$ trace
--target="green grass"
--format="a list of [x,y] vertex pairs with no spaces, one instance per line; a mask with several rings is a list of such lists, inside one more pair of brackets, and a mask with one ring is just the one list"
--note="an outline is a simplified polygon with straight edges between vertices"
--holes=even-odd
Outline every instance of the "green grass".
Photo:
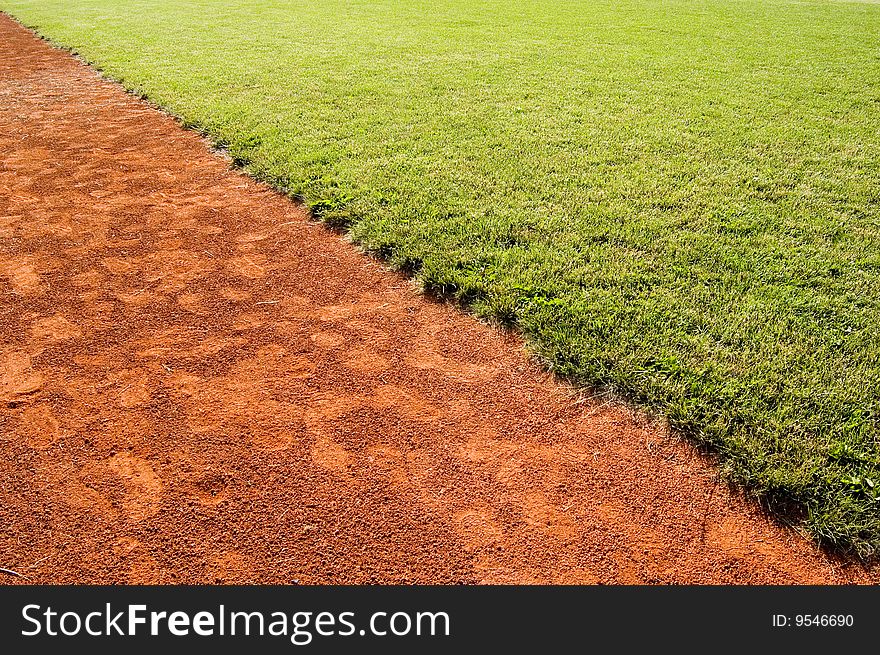
[[427,289],[463,300],[479,315],[517,326],[553,369],[584,384],[607,385],[668,417],[673,426],[718,453],[723,471],[824,542],[870,556],[880,539],[880,4],[774,0],[418,1],[260,0],[0,0],[0,7],[206,132],[252,174],[304,199],[319,217],[349,228],[354,240],[417,276]]

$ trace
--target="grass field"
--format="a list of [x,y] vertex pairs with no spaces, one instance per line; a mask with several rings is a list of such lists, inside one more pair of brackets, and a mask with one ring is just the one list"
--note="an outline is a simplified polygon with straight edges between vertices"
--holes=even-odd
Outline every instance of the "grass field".
[[545,1],[389,0],[374,2],[250,0],[0,0],[0,8],[206,132],[248,171],[303,199],[321,219],[349,228],[354,240],[413,274],[431,291],[458,298],[479,315],[517,326],[553,369],[585,384],[606,385],[668,417],[674,427],[716,451],[728,476],[757,493],[782,516],[803,522],[819,540],[869,556],[880,540],[880,4],[815,1],[743,0],[549,2]]

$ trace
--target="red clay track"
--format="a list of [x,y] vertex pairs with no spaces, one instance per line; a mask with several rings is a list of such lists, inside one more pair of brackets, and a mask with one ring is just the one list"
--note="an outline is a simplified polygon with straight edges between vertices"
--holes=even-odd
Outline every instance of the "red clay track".
[[292,582],[807,583],[877,581],[877,572],[835,561],[731,495],[708,464],[678,441],[619,406],[577,399],[528,360],[518,340],[417,295],[403,277],[386,271],[271,190],[234,171],[197,136],[0,15],[0,485],[0,565],[28,576],[1,580],[52,583]]

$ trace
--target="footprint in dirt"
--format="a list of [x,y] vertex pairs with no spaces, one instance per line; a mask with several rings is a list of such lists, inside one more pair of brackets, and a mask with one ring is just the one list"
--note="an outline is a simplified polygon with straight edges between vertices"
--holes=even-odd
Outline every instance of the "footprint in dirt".
[[32,258],[23,256],[0,259],[0,274],[8,280],[15,294],[24,296],[37,295],[42,291],[42,281],[36,265]]
[[63,435],[58,418],[48,405],[41,404],[27,408],[22,412],[16,432],[24,438],[28,446],[35,450],[46,450],[58,442]]
[[53,316],[40,318],[32,323],[31,328],[31,337],[34,342],[41,345],[50,345],[76,338],[81,336],[81,331],[77,326],[61,314],[56,314]]
[[136,522],[144,520],[157,514],[161,506],[164,485],[147,460],[138,457],[129,453],[118,453],[107,459],[86,465],[81,471],[79,477],[79,484],[75,483],[69,487],[70,491],[81,491],[70,495],[68,503],[101,513],[111,519],[121,513],[127,520]]
[[30,355],[21,351],[12,350],[0,354],[0,401],[15,403],[23,400],[28,396],[40,390],[44,382],[44,377],[40,372],[33,369]]

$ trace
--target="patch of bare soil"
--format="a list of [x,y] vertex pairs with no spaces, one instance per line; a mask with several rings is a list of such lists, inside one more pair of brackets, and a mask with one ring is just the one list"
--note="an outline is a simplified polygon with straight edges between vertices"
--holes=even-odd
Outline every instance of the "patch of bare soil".
[[519,341],[414,293],[405,279],[381,268],[272,190],[229,168],[199,137],[0,15],[0,551],[0,565],[28,576],[26,580],[0,573],[3,582],[62,583],[394,583],[800,583],[871,582],[877,573],[832,559],[728,492],[711,467],[680,442],[617,405],[576,399],[528,360]]

